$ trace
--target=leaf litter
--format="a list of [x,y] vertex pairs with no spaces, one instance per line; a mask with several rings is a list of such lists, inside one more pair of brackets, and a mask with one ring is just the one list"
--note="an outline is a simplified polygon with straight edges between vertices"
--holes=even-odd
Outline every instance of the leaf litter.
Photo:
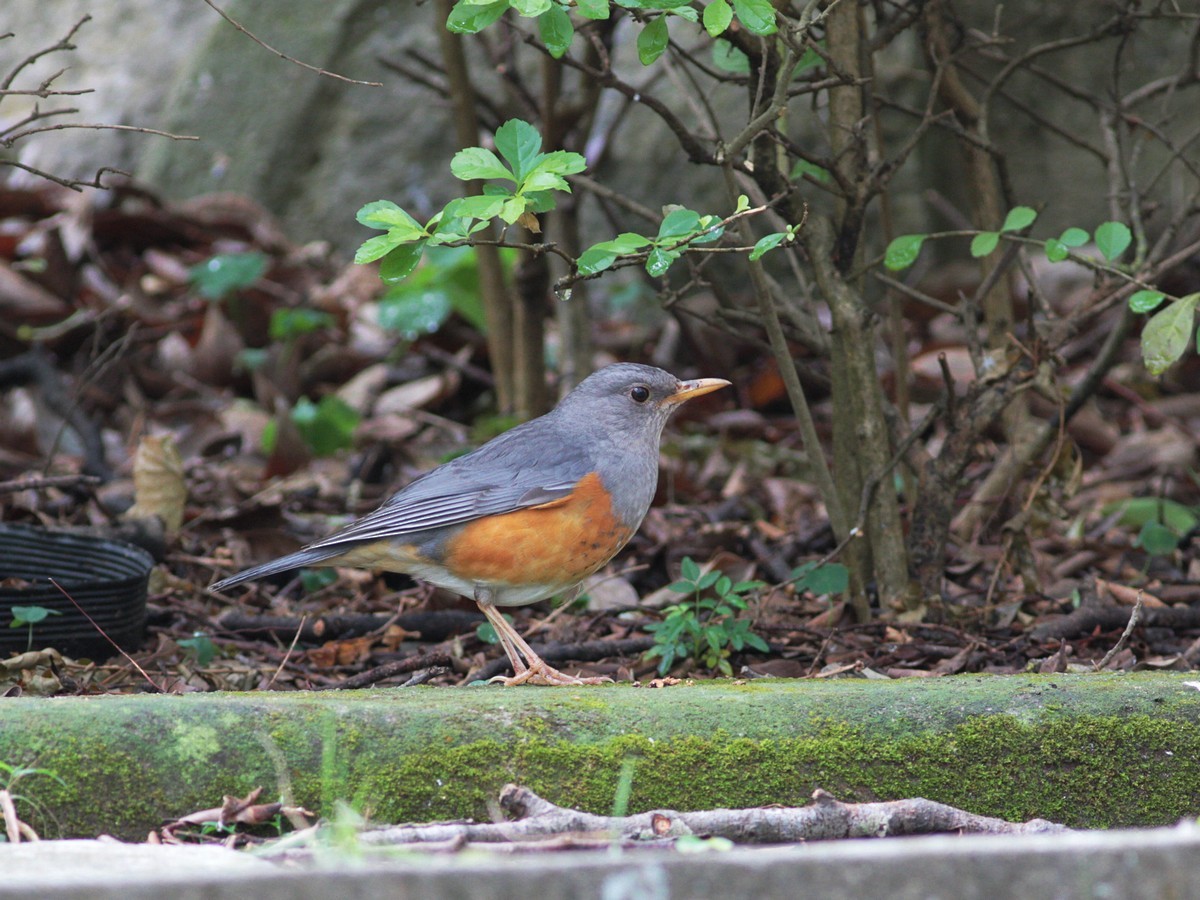
[[[477,444],[505,424],[489,417],[492,388],[477,318],[448,303],[415,331],[380,314],[384,290],[371,267],[349,264],[321,244],[294,246],[265,211],[243,197],[218,195],[171,206],[132,186],[78,197],[54,186],[0,191],[0,509],[4,521],[115,530],[133,520],[161,520],[145,641],[125,656],[86,660],[51,653],[14,655],[0,670],[0,695],[167,691],[332,689],[380,684],[461,684],[504,671],[474,605],[399,576],[348,570],[290,573],[234,597],[212,596],[205,586],[246,565],[288,552],[369,510],[422,471]],[[697,402],[671,424],[665,440],[659,496],[635,540],[576,599],[518,609],[512,615],[549,660],[586,674],[664,686],[714,674],[687,657],[659,672],[649,627],[688,597],[670,589],[689,560],[736,583],[761,580],[744,613],[769,650],[747,645],[724,653],[731,673],[741,678],[932,677],[967,672],[1090,671],[1103,660],[1107,669],[1195,669],[1200,660],[1200,567],[1192,547],[1200,518],[1200,488],[1194,467],[1200,420],[1200,364],[1192,358],[1156,382],[1141,369],[1135,340],[1093,403],[1070,423],[1064,448],[1020,517],[989,522],[948,558],[940,606],[857,624],[832,579],[811,583],[812,565],[835,549],[820,498],[804,477],[805,461],[778,375],[752,344],[709,328],[693,328],[675,356],[652,361],[683,372],[691,359],[715,360],[736,388]],[[914,317],[914,417],[929,408],[941,379],[932,355],[966,353],[944,321]],[[596,326],[611,357],[633,359],[678,324],[661,317],[650,326],[617,316]],[[962,489],[983,478],[996,447],[981,447]],[[828,392],[819,377],[811,387],[818,421],[829,421]],[[947,266],[941,290],[952,297],[956,270]],[[1135,603],[1143,609],[1136,627],[1125,633]]]

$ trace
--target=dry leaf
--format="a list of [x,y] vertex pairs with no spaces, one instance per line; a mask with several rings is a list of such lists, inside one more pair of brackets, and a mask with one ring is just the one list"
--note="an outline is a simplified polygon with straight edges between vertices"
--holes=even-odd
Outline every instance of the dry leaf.
[[177,531],[182,523],[187,494],[183,463],[173,438],[169,435],[148,435],[139,443],[134,463],[135,504],[124,514],[127,519],[146,518],[156,515],[164,524],[169,534]]

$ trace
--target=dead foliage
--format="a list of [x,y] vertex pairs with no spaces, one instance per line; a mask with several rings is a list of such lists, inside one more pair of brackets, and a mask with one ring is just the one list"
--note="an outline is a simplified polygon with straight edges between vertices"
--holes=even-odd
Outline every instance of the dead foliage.
[[[34,652],[0,662],[0,693],[326,689],[379,684],[460,683],[502,672],[499,649],[480,640],[474,606],[401,578],[347,570],[324,582],[293,573],[230,597],[210,595],[205,585],[244,566],[291,550],[374,506],[423,470],[485,439],[502,424],[488,419],[490,385],[484,341],[468,321],[453,314],[434,331],[405,336],[378,323],[382,287],[374,271],[340,261],[322,245],[294,246],[264,211],[240,196],[210,196],[172,207],[129,185],[82,196],[55,186],[0,190],[0,506],[4,521],[118,531],[146,541],[160,560],[152,578],[148,637],[128,658],[77,660]],[[657,683],[647,627],[682,597],[668,590],[686,556],[740,580],[762,580],[746,613],[771,650],[732,654],[732,671],[744,677],[924,677],[960,673],[1148,668],[1193,669],[1200,654],[1200,592],[1191,531],[1151,554],[1123,500],[1193,512],[1200,504],[1194,466],[1200,409],[1195,356],[1156,384],[1140,368],[1134,343],[1089,407],[1072,419],[1052,457],[949,548],[940,605],[858,624],[837,597],[797,590],[792,570],[835,549],[821,501],[805,477],[805,458],[776,373],[755,344],[688,321],[618,317],[596,325],[607,358],[646,359],[683,373],[731,377],[737,387],[694,404],[668,431],[658,501],[633,543],[570,606],[516,609],[524,633],[549,662],[573,664],[584,674]],[[944,371],[966,353],[959,336],[937,316],[913,319],[913,417],[918,422],[945,388]],[[319,455],[289,412],[301,397],[315,403],[333,396],[354,413],[352,447]],[[260,273],[220,294],[196,275],[212,258],[259,254]],[[1080,366],[1104,335],[1102,327],[1082,336],[1069,350]],[[961,498],[988,472],[984,461],[963,472]],[[810,387],[827,422],[822,373],[814,367]],[[306,325],[280,334],[280,312],[302,313]],[[685,659],[661,679],[707,674]],[[1175,293],[1197,290],[1195,270],[1184,267]],[[919,473],[901,469],[895,475],[903,499]],[[1137,626],[1122,638],[1137,601],[1144,607]],[[1054,415],[1053,402],[1035,397],[1038,415]],[[158,519],[157,540],[136,523]],[[980,447],[977,459],[994,460],[997,447]]]

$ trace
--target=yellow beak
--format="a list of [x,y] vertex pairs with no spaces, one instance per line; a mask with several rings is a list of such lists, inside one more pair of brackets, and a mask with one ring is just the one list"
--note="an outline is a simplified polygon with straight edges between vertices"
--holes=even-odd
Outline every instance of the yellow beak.
[[676,391],[666,398],[665,402],[672,406],[680,404],[686,401],[723,388],[732,384],[728,380],[717,378],[703,378],[688,381],[680,382]]

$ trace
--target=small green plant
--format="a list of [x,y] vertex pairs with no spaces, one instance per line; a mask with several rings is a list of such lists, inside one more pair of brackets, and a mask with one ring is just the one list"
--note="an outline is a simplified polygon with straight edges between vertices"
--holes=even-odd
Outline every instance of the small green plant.
[[219,300],[236,291],[251,286],[266,272],[268,260],[264,254],[257,252],[231,254],[217,254],[204,262],[193,266],[188,271],[188,280],[203,297],[212,300]]
[[[479,272],[474,249],[469,247],[431,247],[426,250],[422,262],[409,278],[391,285],[378,304],[378,323],[382,328],[399,333],[406,340],[414,340],[423,334],[436,332],[453,313],[457,313],[481,333],[486,331],[479,279]],[[516,255],[506,249],[501,255],[502,261],[509,269]]]
[[271,316],[268,330],[269,336],[272,340],[288,342],[297,340],[301,336],[332,326],[334,322],[333,316],[327,312],[304,307],[294,308],[285,307],[274,310]]
[[451,174],[464,181],[486,181],[482,194],[454,199],[423,225],[391,201],[382,200],[369,203],[358,210],[357,221],[366,227],[385,232],[364,242],[356,252],[355,263],[381,262],[380,275],[384,282],[392,285],[406,278],[415,270],[427,248],[464,242],[496,217],[506,225],[518,223],[537,230],[536,214],[554,209],[553,191],[571,192],[565,176],[581,172],[587,165],[582,155],[565,151],[541,152],[542,137],[531,124],[513,118],[499,127],[495,134],[495,152],[483,147],[469,147],[456,154],[451,163]]
[[1119,523],[1125,527],[1139,529],[1134,545],[1141,548],[1151,557],[1170,556],[1179,548],[1184,536],[1192,532],[1200,521],[1196,511],[1174,500],[1158,497],[1141,497],[1110,503],[1101,509],[1103,515],[1119,514]]
[[818,596],[845,592],[849,585],[849,576],[848,569],[840,563],[829,563],[821,564],[817,561],[809,561],[792,570],[792,583],[797,592],[807,592]]
[[[1193,339],[1195,314],[1200,301],[1200,292],[1174,298],[1161,291],[1143,286],[1128,297],[1130,310],[1141,315],[1153,312],[1166,301],[1171,301],[1147,320],[1142,328],[1141,341],[1144,366],[1153,375],[1160,375],[1183,356]],[[1091,233],[1079,227],[1068,227],[1056,238],[1047,239],[1042,243],[1047,261],[1058,263],[1068,259],[1097,271],[1105,271],[1129,278],[1128,268],[1119,261],[1133,242],[1132,230],[1122,222],[1106,220]],[[970,252],[972,257],[983,258],[996,250],[1002,238],[1030,243],[1039,243],[1020,234],[1034,223],[1038,214],[1030,207],[1018,206],[1010,209],[999,231],[904,234],[890,241],[882,261],[886,268],[895,271],[906,269],[915,262],[926,239],[971,235]],[[1090,240],[1102,257],[1098,259],[1081,251]],[[1197,346],[1200,350],[1200,335],[1196,335]]]
[[33,640],[33,625],[43,621],[50,615],[62,615],[61,611],[49,609],[41,606],[11,606],[12,620],[9,627],[13,628],[28,627],[27,651],[32,650]]
[[[290,413],[291,420],[307,446],[316,456],[327,456],[352,446],[354,433],[361,418],[358,412],[339,397],[331,394],[323,397],[315,404],[305,396],[297,400]],[[272,453],[278,439],[278,429],[275,422],[271,420],[264,429],[261,440],[264,451]]]
[[191,637],[179,640],[178,645],[190,654],[195,660],[197,665],[202,668],[207,667],[216,656],[216,648],[210,636],[204,632],[196,631]]
[[[489,622],[486,621],[479,624],[476,629],[476,636],[482,642],[489,645],[496,645],[499,641],[499,637],[495,630],[494,626]],[[512,616],[508,614],[502,614],[502,617],[511,624],[513,620]]]
[[658,672],[664,676],[677,660],[690,658],[708,670],[716,670],[727,676],[733,675],[729,656],[748,647],[763,652],[770,651],[766,642],[752,631],[751,621],[737,616],[748,608],[747,595],[766,586],[760,581],[735,582],[717,569],[702,574],[699,565],[688,556],[681,563],[681,579],[670,586],[670,590],[692,598],[668,609],[662,621],[646,627],[655,637],[656,644],[646,654],[647,658],[659,657]]
[[[68,785],[52,770],[21,766],[0,762],[0,790],[7,792],[15,809],[18,803],[33,809],[41,818],[51,818],[42,806],[25,794],[18,792],[20,782],[37,777],[50,778],[64,788]],[[14,824],[18,831],[36,840],[37,834],[24,822],[19,821]],[[5,842],[7,829],[0,827],[0,843]]]

